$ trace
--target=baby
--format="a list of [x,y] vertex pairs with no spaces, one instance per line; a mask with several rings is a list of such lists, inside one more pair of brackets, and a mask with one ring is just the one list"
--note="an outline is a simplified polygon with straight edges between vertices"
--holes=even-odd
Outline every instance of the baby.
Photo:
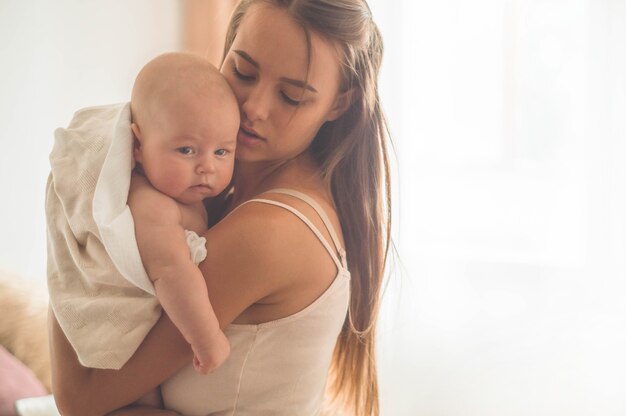
[[192,257],[188,243],[207,230],[207,214],[202,201],[206,198],[218,195],[229,185],[232,176],[237,133],[239,128],[239,112],[236,99],[228,84],[216,68],[204,59],[189,54],[169,53],[153,59],[139,73],[132,91],[131,106],[135,167],[132,173],[128,202],[134,221],[137,245],[144,267],[154,286],[157,298],[168,315],[191,346],[194,354],[193,365],[197,372],[205,374],[215,369],[227,358],[230,350],[229,342],[221,330],[210,303],[204,279]]

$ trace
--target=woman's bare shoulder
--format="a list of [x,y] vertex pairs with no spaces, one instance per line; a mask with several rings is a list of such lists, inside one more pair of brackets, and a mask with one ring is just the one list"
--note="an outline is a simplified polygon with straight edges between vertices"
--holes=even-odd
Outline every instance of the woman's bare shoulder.
[[236,261],[239,268],[248,264],[258,270],[267,264],[273,264],[274,268],[288,266],[293,260],[297,259],[301,251],[294,244],[302,240],[304,235],[308,235],[307,228],[298,217],[288,210],[268,203],[260,203],[255,201],[244,204],[210,229],[206,234],[209,247],[219,246],[224,258]]
[[[308,190],[301,190],[291,189],[309,197],[323,212],[319,212],[308,203],[301,199],[288,194],[269,192],[258,195],[255,199],[241,205],[234,210],[221,221],[214,226],[212,230],[227,237],[230,232],[230,237],[238,236],[239,238],[245,235],[246,239],[253,244],[259,239],[265,242],[264,246],[270,249],[280,249],[294,240],[300,240],[304,237],[310,236],[312,242],[319,241],[312,229],[318,230],[324,239],[330,242],[331,236],[320,214],[325,215],[329,219],[331,227],[336,233],[342,243],[341,228],[332,200],[321,193],[315,193]],[[263,253],[273,257],[273,250]],[[290,252],[297,253],[293,248]]]
[[206,233],[208,253],[207,259],[200,266],[206,280],[213,306],[222,325],[230,323],[253,305],[272,303],[276,307],[266,315],[274,318],[297,311],[317,297],[329,285],[336,273],[335,265],[318,238],[300,218],[288,210],[267,203],[249,202],[235,210]]

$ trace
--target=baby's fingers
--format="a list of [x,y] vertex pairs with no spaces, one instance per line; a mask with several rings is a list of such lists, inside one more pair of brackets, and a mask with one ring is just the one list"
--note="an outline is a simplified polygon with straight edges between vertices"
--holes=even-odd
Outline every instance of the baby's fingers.
[[193,361],[193,366],[195,371],[200,374],[207,374],[209,373],[209,369],[199,360],[197,356],[194,356]]

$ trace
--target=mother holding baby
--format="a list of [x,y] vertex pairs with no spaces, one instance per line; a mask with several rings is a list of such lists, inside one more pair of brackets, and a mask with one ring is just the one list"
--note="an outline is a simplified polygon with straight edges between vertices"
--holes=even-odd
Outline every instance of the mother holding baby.
[[[232,193],[208,208],[214,224],[205,234],[209,255],[200,265],[216,316],[231,344],[231,355],[223,365],[209,375],[198,375],[190,365],[192,350],[164,313],[134,355],[119,371],[83,368],[52,315],[51,328],[54,396],[63,415],[113,414],[266,415],[316,415],[328,409],[332,414],[379,415],[375,352],[376,322],[384,266],[389,244],[390,197],[386,126],[378,96],[377,79],[382,56],[381,38],[365,0],[242,0],[238,5],[229,24],[221,70],[237,97],[241,116]],[[160,384],[166,411],[127,406]]]

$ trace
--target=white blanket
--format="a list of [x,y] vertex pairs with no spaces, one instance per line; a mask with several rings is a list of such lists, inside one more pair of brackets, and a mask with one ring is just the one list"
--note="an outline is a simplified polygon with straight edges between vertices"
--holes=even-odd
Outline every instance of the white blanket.
[[54,146],[50,156],[51,170],[46,193],[46,212],[48,224],[48,284],[52,308],[60,325],[84,366],[98,368],[119,369],[132,355],[160,316],[161,308],[154,294],[154,288],[143,267],[135,239],[133,219],[126,203],[133,164],[129,103],[88,108],[77,112],[67,128],[56,129]]

